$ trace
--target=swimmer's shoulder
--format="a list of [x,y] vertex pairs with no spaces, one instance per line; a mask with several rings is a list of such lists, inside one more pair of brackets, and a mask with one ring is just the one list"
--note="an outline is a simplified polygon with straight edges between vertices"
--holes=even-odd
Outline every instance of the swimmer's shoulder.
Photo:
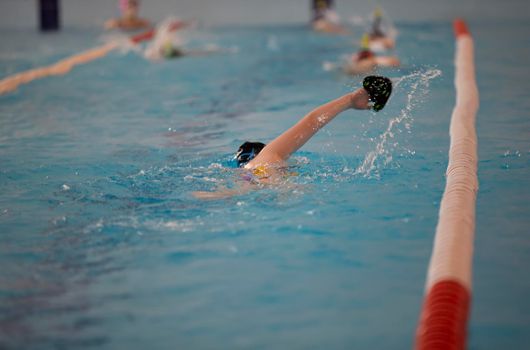
[[107,20],[104,25],[105,29],[112,29],[119,28],[119,19],[115,18],[114,18]]
[[273,152],[267,152],[264,148],[264,150],[260,152],[257,156],[246,164],[243,168],[251,170],[258,167],[271,168],[276,168],[285,167],[287,164],[285,160],[277,154]]
[[116,18],[108,21],[104,26],[108,29],[116,29],[114,28],[125,30],[132,30],[150,28],[151,26],[150,22],[144,19],[140,18],[129,19],[127,18]]

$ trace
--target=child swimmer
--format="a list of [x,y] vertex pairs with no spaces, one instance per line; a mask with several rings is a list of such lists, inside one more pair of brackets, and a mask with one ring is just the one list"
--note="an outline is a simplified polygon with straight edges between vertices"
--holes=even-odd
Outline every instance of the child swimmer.
[[242,194],[256,188],[257,184],[280,184],[284,176],[289,156],[300,148],[315,134],[339,114],[349,109],[356,109],[363,110],[372,109],[377,112],[384,108],[392,92],[392,83],[387,77],[369,76],[363,80],[363,87],[327,103],[311,111],[296,124],[272,141],[268,145],[258,142],[246,142],[241,145],[235,156],[238,166],[248,170],[243,176],[244,181],[239,188],[218,190],[214,192],[204,191],[199,191],[191,193],[197,198],[204,199],[220,199]]
[[395,41],[392,36],[387,34],[383,27],[383,17],[381,7],[377,6],[374,12],[373,16],[373,20],[371,30],[369,34],[370,48],[374,50],[391,49],[395,47]]
[[139,0],[120,0],[119,5],[122,17],[118,18],[112,19],[105,23],[105,29],[113,29],[132,30],[150,28],[151,26],[150,22],[142,18],[138,17],[139,7]]
[[163,58],[167,59],[180,57],[184,55],[182,47],[184,42],[183,37],[178,32],[178,30],[185,29],[188,25],[175,28],[175,24],[186,23],[172,18],[168,18],[160,24],[156,30],[155,36],[151,44],[145,49],[145,57],[152,60],[158,60]]
[[340,23],[339,15],[333,10],[333,0],[313,0],[312,7],[312,16],[311,25],[314,31],[319,32],[331,34],[350,34]]
[[357,53],[352,55],[350,59],[346,63],[343,68],[346,73],[355,75],[356,74],[361,74],[370,72],[379,67],[398,67],[400,63],[399,59],[394,56],[376,56],[370,49],[369,34],[364,34],[361,41],[361,50]]
[[189,50],[184,48],[185,38],[181,33],[182,30],[193,28],[197,22],[193,21],[186,21],[177,19],[170,17],[160,24],[156,30],[155,36],[151,44],[146,49],[144,53],[145,57],[153,61],[157,61],[163,59],[173,59],[192,55],[196,56],[222,52],[232,52],[235,50],[229,49],[223,49],[214,45],[210,45],[204,48],[200,49]]

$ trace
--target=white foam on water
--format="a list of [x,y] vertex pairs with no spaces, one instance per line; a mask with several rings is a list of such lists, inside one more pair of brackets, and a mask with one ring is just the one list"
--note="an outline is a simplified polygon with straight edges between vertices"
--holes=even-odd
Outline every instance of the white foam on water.
[[322,67],[323,71],[332,71],[338,69],[340,65],[338,63],[329,61],[325,61],[322,63]]
[[268,50],[273,51],[279,51],[280,49],[276,36],[272,35],[270,35],[267,40],[267,46]]
[[397,116],[390,119],[386,129],[379,137],[374,149],[367,153],[361,165],[360,164],[354,172],[354,175],[361,175],[365,177],[378,176],[376,162],[379,158],[383,158],[383,164],[386,165],[392,161],[392,152],[398,143],[390,143],[398,126],[403,122],[406,129],[410,130],[412,119],[411,112],[428,92],[428,88],[431,80],[441,75],[441,71],[437,69],[431,69],[426,71],[420,71],[398,78],[393,81],[394,91],[404,82],[411,82],[410,92],[407,95],[406,103]]
[[163,21],[157,28],[155,37],[152,41],[146,48],[143,56],[151,60],[158,60],[162,58],[161,53],[160,54],[162,48],[169,43],[170,43],[172,47],[179,48],[183,47],[187,42],[186,38],[182,35],[181,31],[172,30],[172,26],[174,22],[178,20],[175,16],[170,16]]

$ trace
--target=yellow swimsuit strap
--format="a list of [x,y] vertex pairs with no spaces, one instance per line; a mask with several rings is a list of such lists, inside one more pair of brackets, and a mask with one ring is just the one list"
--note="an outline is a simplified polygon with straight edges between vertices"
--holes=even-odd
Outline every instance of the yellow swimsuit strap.
[[266,167],[262,165],[260,165],[253,169],[252,168],[252,173],[259,178],[266,178],[270,176],[269,172],[268,172]]
[[[252,170],[252,174],[258,178],[258,179],[267,178],[271,176],[270,172],[269,172],[267,167],[263,165],[260,165],[253,169]],[[287,177],[292,176],[299,176],[298,172],[287,172],[283,173],[283,172],[281,173]]]

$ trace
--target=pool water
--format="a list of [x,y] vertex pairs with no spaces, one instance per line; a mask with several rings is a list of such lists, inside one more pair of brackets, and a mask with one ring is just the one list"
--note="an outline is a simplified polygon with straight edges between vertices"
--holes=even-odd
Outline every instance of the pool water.
[[[302,26],[219,28],[201,30],[191,36],[188,47],[203,47],[213,43],[232,52],[153,63],[134,52],[116,52],[61,76],[36,81],[0,98],[0,348],[13,349],[408,349],[412,347],[447,165],[449,118],[454,104],[453,67],[454,41],[450,23],[398,23],[398,54],[404,63],[401,69],[380,71],[395,80],[394,94],[383,112],[345,111],[293,156],[284,184],[217,201],[196,200],[190,192],[237,186],[241,172],[232,165],[233,152],[246,140],[268,142],[316,106],[358,88],[362,79],[323,69],[323,65],[355,50],[351,38],[315,35]],[[530,282],[526,268],[530,262],[529,218],[530,180],[530,104],[526,84],[530,77],[529,23],[470,22],[476,41],[476,57],[481,106],[477,119],[480,191],[478,195],[473,304],[469,349],[520,349],[530,342]],[[70,29],[56,35],[40,35],[32,32],[5,31],[0,38],[0,77],[50,63],[98,44],[99,32]]]

